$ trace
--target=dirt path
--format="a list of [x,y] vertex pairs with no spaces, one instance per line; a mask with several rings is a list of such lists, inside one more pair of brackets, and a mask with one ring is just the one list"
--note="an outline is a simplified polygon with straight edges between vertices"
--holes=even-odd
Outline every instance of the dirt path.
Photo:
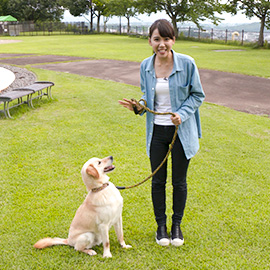
[[[270,115],[270,80],[268,79],[231,73],[200,69],[200,74],[203,87],[206,94],[206,101],[212,103],[229,107],[236,110],[253,114],[264,115]],[[30,64],[37,68],[70,73],[124,83],[139,86],[139,71],[140,63],[134,62],[109,60],[105,59],[99,60],[95,60],[79,57],[73,57],[49,55],[44,56],[30,55],[0,54],[0,63],[21,65],[22,66]]]

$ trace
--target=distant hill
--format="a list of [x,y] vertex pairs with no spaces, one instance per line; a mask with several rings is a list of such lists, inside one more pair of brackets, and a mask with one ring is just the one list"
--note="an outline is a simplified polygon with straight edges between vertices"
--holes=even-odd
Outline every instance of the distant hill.
[[[246,32],[254,32],[258,33],[260,30],[260,22],[252,22],[254,23],[234,24],[230,24],[222,23],[217,26],[212,24],[202,23],[201,24],[202,28],[207,30],[212,29],[212,28],[218,30],[225,30],[241,32],[243,30]],[[190,22],[186,22],[182,23],[178,23],[178,28],[186,28],[190,27],[194,29],[198,28],[197,27],[194,23]],[[131,25],[140,27],[145,26],[143,27],[148,27],[152,24],[150,22],[146,22],[140,21],[142,22],[132,22]],[[264,31],[266,33],[270,33],[270,29],[265,28]],[[118,25],[118,23],[114,23],[116,24],[109,24],[112,25]]]
[[[237,31],[239,32],[243,30],[246,32],[259,32],[260,30],[260,23],[258,22],[253,22],[255,23],[236,24],[225,24],[221,23],[221,24],[217,26],[212,24],[201,24],[204,29],[212,29],[210,28],[221,30],[226,30]],[[197,26],[195,24],[191,23],[182,23],[184,24],[179,24],[179,27],[188,27],[197,28]],[[270,28],[269,30],[265,28],[264,31],[266,32],[270,32]]]
[[[249,32],[259,32],[260,30],[260,23],[258,22],[254,22],[256,23],[241,24],[231,25],[233,24],[227,25],[223,25],[221,24],[218,26],[214,28],[223,29],[227,29],[235,31],[239,31],[243,30]],[[267,31],[266,27],[264,30]],[[270,31],[269,29],[268,31]]]

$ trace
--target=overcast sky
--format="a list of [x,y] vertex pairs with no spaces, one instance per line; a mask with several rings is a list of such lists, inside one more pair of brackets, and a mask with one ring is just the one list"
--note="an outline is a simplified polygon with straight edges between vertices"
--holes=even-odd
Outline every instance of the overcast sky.
[[[224,15],[216,15],[222,18],[224,18],[224,22],[223,20],[222,23],[229,24],[241,24],[246,23],[259,22],[259,20],[257,17],[253,17],[251,20],[249,19],[244,15],[240,13],[236,14],[238,15],[233,16],[227,13],[222,14]],[[142,22],[149,22],[151,23],[158,19],[162,18],[170,20],[169,19],[165,12],[160,12],[156,14],[152,14],[151,16],[145,15],[141,15],[137,17],[141,20],[133,18],[132,17],[131,22],[135,23]],[[79,21],[88,21],[83,17],[75,17],[70,14],[69,11],[65,11],[64,15],[64,19],[62,21],[70,22]],[[110,19],[108,23],[118,23],[120,18],[116,17],[112,17],[114,18]],[[124,25],[127,21],[124,17],[122,17],[121,21]],[[101,23],[103,23],[103,21],[101,18]],[[88,18],[90,17],[86,15]],[[94,22],[96,22],[95,20],[94,18]]]

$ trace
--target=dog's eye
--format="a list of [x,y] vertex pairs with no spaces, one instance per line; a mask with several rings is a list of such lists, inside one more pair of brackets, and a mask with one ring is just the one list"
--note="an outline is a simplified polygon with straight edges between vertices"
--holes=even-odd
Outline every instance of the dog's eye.
[[102,164],[101,163],[101,161],[98,161],[98,165]]

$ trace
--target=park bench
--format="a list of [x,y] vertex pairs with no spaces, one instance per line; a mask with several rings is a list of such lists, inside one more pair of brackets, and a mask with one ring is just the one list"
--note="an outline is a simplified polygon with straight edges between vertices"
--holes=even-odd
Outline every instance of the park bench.
[[[45,95],[49,98],[47,99],[52,99],[51,91],[51,87],[55,84],[53,82],[43,81],[37,81],[30,85],[24,87],[16,88],[11,91],[5,92],[1,94],[0,95],[0,103],[4,103],[4,108],[0,112],[3,112],[6,118],[12,118],[9,110],[12,108],[17,107],[23,104],[27,104],[30,107],[34,108],[32,101],[35,99],[40,99]],[[16,100],[17,98],[17,103],[11,105],[12,101]],[[26,97],[26,101],[22,99]]]

